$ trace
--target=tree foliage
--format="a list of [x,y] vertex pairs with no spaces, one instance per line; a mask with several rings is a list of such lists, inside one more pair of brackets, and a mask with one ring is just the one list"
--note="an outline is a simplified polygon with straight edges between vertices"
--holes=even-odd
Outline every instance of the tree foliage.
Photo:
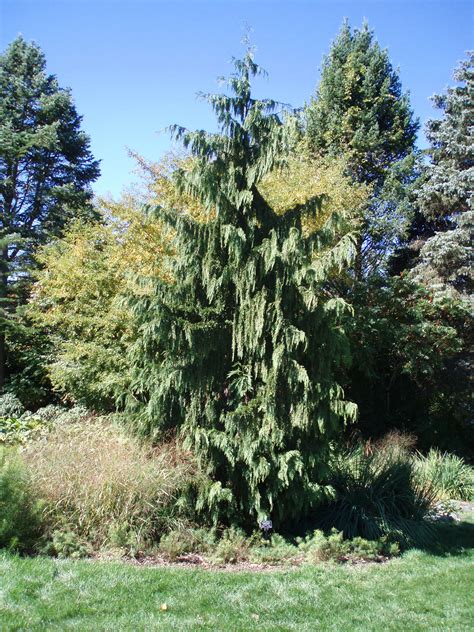
[[435,228],[434,232],[423,244],[420,250],[418,262],[410,275],[439,295],[471,301],[473,288],[472,265],[472,233],[474,226],[473,192],[474,172],[474,139],[473,134],[474,96],[474,54],[470,53],[468,60],[461,63],[454,76],[459,85],[449,88],[445,96],[437,95],[433,98],[435,105],[443,111],[443,119],[428,121],[427,136],[431,144],[430,154],[431,161],[423,175],[418,197],[421,211],[427,222],[431,221]]
[[[158,277],[166,281],[171,280],[162,261],[170,254],[169,241],[156,219],[147,217],[133,198],[125,194],[120,201],[102,200],[98,206],[103,221],[88,223],[76,221],[63,237],[43,247],[36,256],[41,267],[28,308],[29,317],[39,326],[49,331],[53,346],[48,368],[53,387],[63,396],[97,410],[114,408],[117,393],[122,393],[129,382],[129,368],[126,359],[127,346],[132,338],[134,327],[130,312],[122,300],[126,293],[146,294],[149,281]],[[140,285],[135,282],[135,277],[139,273],[141,277]]]
[[174,284],[157,283],[154,294],[131,302],[139,333],[131,358],[134,369],[132,408],[138,409],[145,430],[154,434],[176,427],[214,481],[210,487],[198,490],[197,507],[217,519],[233,520],[245,524],[268,515],[276,521],[303,515],[325,492],[319,484],[332,437],[355,415],[355,407],[344,400],[342,390],[334,378],[334,370],[343,360],[347,348],[339,320],[349,308],[342,299],[328,294],[323,285],[331,270],[345,267],[352,257],[354,238],[348,230],[349,220],[342,214],[332,213],[315,232],[303,231],[304,218],[318,216],[322,199],[316,196],[279,216],[258,189],[258,184],[278,165],[285,148],[285,129],[274,101],[251,98],[251,79],[262,72],[249,51],[243,60],[234,60],[235,72],[227,81],[232,94],[206,95],[220,125],[220,133],[191,132],[176,126],[173,133],[190,149],[195,159],[192,171],[178,170],[175,180],[180,189],[198,198],[207,209],[216,209],[213,219],[204,223],[162,207],[155,212],[175,230]]
[[[127,350],[134,338],[134,319],[123,298],[129,294],[146,295],[157,278],[165,282],[173,282],[172,265],[175,255],[171,229],[167,229],[157,217],[143,211],[143,204],[153,205],[160,204],[203,223],[214,217],[215,211],[208,212],[196,197],[178,190],[172,176],[177,169],[190,170],[194,159],[188,155],[167,154],[160,162],[151,162],[134,153],[137,164],[138,184],[129,188],[119,200],[107,199],[98,200],[96,209],[101,218],[100,222],[74,222],[63,237],[41,248],[37,255],[40,268],[33,294],[24,317],[35,325],[36,339],[42,352],[37,359],[38,352],[26,330],[22,336],[15,335],[15,355],[21,363],[16,368],[15,390],[34,406],[34,402],[44,396],[48,376],[57,395],[101,411],[115,408],[117,395],[126,391],[130,378]],[[363,204],[367,195],[365,187],[353,184],[343,173],[343,164],[318,164],[294,158],[286,168],[272,171],[258,187],[280,214],[316,195],[323,196],[321,218],[327,218],[333,212],[349,215],[355,203]],[[38,392],[34,397],[30,390],[34,384]]]
[[390,63],[387,51],[379,46],[367,24],[360,30],[353,30],[346,21],[323,63],[321,79],[315,96],[305,109],[307,150],[310,156],[347,157],[349,172],[355,181],[372,185],[372,198],[361,214],[363,229],[359,238],[355,270],[358,278],[384,269],[389,255],[398,245],[409,227],[413,210],[411,205],[410,190],[416,171],[416,161],[413,153],[418,123],[413,117],[408,95],[403,93],[399,76]]
[[349,157],[353,173],[358,181],[381,183],[394,162],[404,158],[413,148],[418,124],[413,118],[407,94],[403,94],[399,77],[389,61],[388,54],[374,39],[374,34],[365,23],[361,30],[352,30],[346,20],[323,65],[321,80],[315,97],[306,109],[307,127],[307,140],[310,151],[316,155],[328,153],[338,157],[342,151]]
[[448,298],[433,298],[433,294],[418,284],[404,277],[374,278],[364,284],[358,285],[353,300],[357,307],[354,318],[347,322],[346,328],[351,341],[352,366],[342,381],[350,397],[359,405],[358,427],[365,437],[378,437],[393,429],[409,432],[418,437],[420,447],[438,446],[444,449],[453,448],[464,452],[471,441],[469,437],[469,367],[462,360],[472,345],[472,335],[469,330],[470,313],[463,304]]
[[93,217],[90,185],[99,175],[98,163],[91,155],[89,138],[80,128],[81,118],[77,113],[69,90],[60,88],[55,77],[47,74],[44,53],[34,44],[29,44],[21,37],[17,37],[0,57],[0,240],[1,244],[0,299],[3,312],[0,336],[0,385],[3,385],[5,365],[5,321],[18,303],[24,301],[26,293],[25,284],[33,265],[32,256],[37,247],[62,231],[72,217]]

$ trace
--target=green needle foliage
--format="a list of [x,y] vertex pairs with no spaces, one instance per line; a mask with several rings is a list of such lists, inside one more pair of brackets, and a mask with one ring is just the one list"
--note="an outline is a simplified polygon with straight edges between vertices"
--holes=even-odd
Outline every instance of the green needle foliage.
[[152,295],[131,301],[140,333],[131,353],[134,381],[130,407],[137,409],[145,431],[153,436],[176,427],[210,477],[212,483],[196,491],[196,508],[214,519],[255,527],[255,520],[270,516],[276,525],[303,515],[323,497],[327,488],[320,484],[328,458],[330,443],[347,420],[355,419],[356,406],[344,400],[343,391],[334,379],[334,371],[347,357],[346,337],[339,322],[350,307],[340,298],[329,293],[327,278],[349,264],[354,252],[354,236],[349,232],[350,218],[333,213],[309,236],[301,229],[304,220],[318,215],[322,197],[315,197],[278,216],[259,191],[258,184],[271,170],[281,165],[286,146],[288,125],[283,124],[276,102],[251,98],[251,79],[263,73],[249,50],[243,60],[234,60],[235,72],[227,81],[232,95],[205,95],[216,114],[221,133],[190,132],[175,125],[173,132],[196,157],[192,170],[178,170],[175,178],[181,190],[198,198],[210,212],[209,222],[197,222],[184,210],[157,208],[156,213],[175,233],[176,260],[172,271],[175,283],[158,282]]

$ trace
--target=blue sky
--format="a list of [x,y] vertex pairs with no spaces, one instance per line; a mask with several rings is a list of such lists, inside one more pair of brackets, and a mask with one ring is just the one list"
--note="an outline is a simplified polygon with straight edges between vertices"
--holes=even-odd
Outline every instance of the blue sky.
[[403,87],[410,91],[413,109],[423,123],[435,114],[428,97],[450,85],[453,68],[473,44],[473,3],[466,0],[374,0],[368,1],[306,0],[53,0],[0,0],[0,43],[2,50],[21,32],[26,39],[36,41],[45,52],[49,71],[57,75],[61,85],[71,87],[79,113],[84,116],[83,127],[91,137],[93,154],[101,161],[102,176],[94,188],[99,195],[110,192],[116,195],[133,180],[133,162],[127,155],[126,146],[151,159],[157,159],[171,146],[165,127],[175,122],[191,128],[213,129],[214,123],[209,107],[195,98],[196,91],[217,91],[216,77],[229,73],[229,59],[242,53],[241,40],[247,24],[252,28],[252,39],[257,48],[257,60],[269,73],[269,78],[258,85],[258,94],[300,106],[309,99],[317,84],[322,59],[341,26],[344,17],[348,17],[352,26],[360,26],[365,17],[382,46],[388,48],[391,61],[400,71]]

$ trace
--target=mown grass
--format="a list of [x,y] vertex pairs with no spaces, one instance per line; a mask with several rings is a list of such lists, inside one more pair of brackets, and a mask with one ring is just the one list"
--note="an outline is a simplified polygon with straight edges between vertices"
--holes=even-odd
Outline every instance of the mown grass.
[[[211,630],[216,631],[285,630],[384,631],[446,631],[459,632],[471,630],[474,617],[472,594],[474,570],[473,537],[473,524],[442,527],[438,544],[430,551],[413,550],[387,563],[352,566],[321,565],[265,572],[234,572],[158,567],[138,567],[123,562],[63,561],[44,558],[20,558],[5,554],[0,557],[0,630]],[[167,603],[167,611],[160,610],[162,603]]]

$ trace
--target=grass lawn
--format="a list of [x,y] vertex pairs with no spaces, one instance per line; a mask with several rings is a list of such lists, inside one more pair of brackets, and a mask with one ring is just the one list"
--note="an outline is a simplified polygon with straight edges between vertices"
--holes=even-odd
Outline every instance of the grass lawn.
[[[185,568],[139,567],[122,562],[62,561],[45,558],[20,558],[4,554],[0,556],[0,630],[115,630],[209,630],[216,631],[287,630],[304,631],[336,630],[341,632],[360,631],[471,631],[474,614],[472,599],[474,579],[473,525],[464,524],[440,527],[443,545],[433,552],[414,550],[388,563],[353,566],[324,565],[267,572],[232,572]],[[164,601],[169,608],[165,611],[159,610]]]

